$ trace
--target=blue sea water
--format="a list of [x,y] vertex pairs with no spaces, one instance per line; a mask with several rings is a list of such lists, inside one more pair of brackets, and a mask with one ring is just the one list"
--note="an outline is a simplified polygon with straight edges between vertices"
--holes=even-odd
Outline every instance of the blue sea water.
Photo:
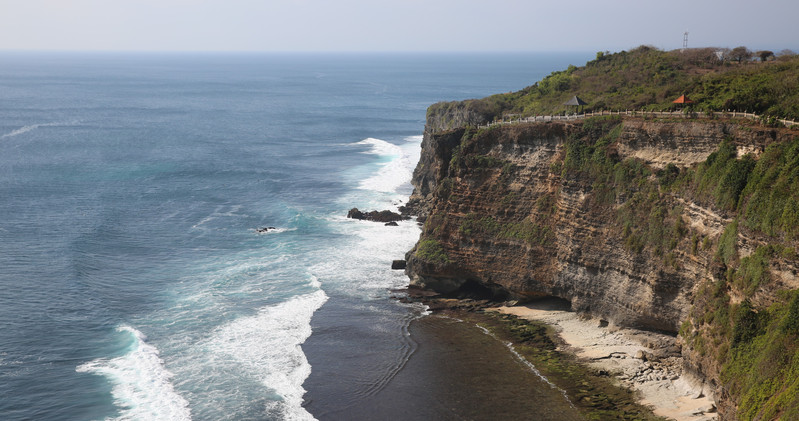
[[[342,385],[334,398],[353,403],[386,385],[413,352],[413,342],[407,338],[407,325],[425,309],[393,301],[394,289],[408,285],[405,275],[388,267],[414,245],[420,231],[414,220],[392,227],[344,218],[349,208],[394,209],[412,192],[408,181],[417,162],[426,107],[437,101],[473,98],[524,88],[550,72],[591,58],[586,54],[260,54],[159,54],[1,53],[0,58],[0,419],[73,420],[175,420],[314,419],[306,408],[304,383],[313,369],[302,345],[314,333],[326,337],[318,362],[333,367],[340,358],[357,359],[356,368],[329,380]],[[277,228],[265,234],[255,230],[268,225]]]

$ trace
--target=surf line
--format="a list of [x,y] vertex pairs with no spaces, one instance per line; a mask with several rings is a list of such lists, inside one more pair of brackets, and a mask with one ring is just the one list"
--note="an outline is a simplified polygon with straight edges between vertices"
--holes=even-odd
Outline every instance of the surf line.
[[50,123],[43,123],[28,125],[22,127],[5,134],[0,135],[0,139],[12,137],[23,134],[41,127],[50,127],[61,126],[75,124],[78,122],[64,123],[66,122],[52,122]]

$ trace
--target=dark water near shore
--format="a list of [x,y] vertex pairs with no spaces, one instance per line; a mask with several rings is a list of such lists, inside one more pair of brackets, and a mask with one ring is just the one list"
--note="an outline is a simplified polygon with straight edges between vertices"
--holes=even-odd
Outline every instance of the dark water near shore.
[[[411,220],[394,227],[345,219],[348,208],[382,209],[395,207],[410,194],[409,178],[417,160],[426,107],[436,101],[472,98],[523,88],[552,71],[585,62],[590,54],[436,55],[205,55],[39,54],[0,53],[0,419],[74,420],[97,419],[241,420],[330,418],[347,413],[360,417],[380,415],[389,401],[429,397],[430,406],[403,402],[400,420],[451,417],[447,403],[471,377],[449,365],[453,383],[444,382],[437,353],[446,352],[446,338],[436,334],[435,322],[411,324],[424,310],[391,300],[391,290],[408,284],[402,272],[388,270],[391,260],[402,256],[416,241],[420,229]],[[254,231],[263,225],[277,228],[265,235]]]

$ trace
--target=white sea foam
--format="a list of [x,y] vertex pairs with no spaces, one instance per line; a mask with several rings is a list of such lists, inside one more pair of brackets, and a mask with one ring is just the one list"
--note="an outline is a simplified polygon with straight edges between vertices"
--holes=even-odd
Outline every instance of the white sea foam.
[[393,144],[380,139],[372,138],[368,138],[363,140],[355,143],[358,145],[368,145],[372,148],[363,153],[372,154],[383,156],[395,156],[401,154],[401,150],[399,146]]
[[75,371],[103,375],[112,383],[112,394],[121,413],[119,420],[191,420],[191,413],[187,401],[175,391],[171,382],[172,374],[164,366],[157,348],[145,342],[146,336],[131,326],[124,326],[117,327],[118,331],[127,334],[132,342],[130,349],[125,355],[111,359],[98,359],[78,366]]
[[268,230],[263,230],[255,229],[258,234],[264,234],[262,235],[271,234],[276,234],[286,232],[295,231],[297,230],[296,226],[295,228],[288,228],[277,227],[273,228],[269,228]]
[[408,184],[411,179],[413,172],[419,158],[418,143],[422,138],[418,136],[413,136],[405,139],[410,145],[399,146],[379,139],[369,138],[357,143],[360,144],[365,144],[373,147],[365,153],[369,153],[392,158],[390,161],[380,164],[382,165],[374,175],[364,180],[360,183],[359,188],[380,192],[391,193],[397,192],[400,187]]
[[225,205],[223,206],[217,206],[213,212],[209,215],[204,218],[196,224],[191,227],[194,229],[198,229],[206,224],[215,220],[219,218],[242,218],[248,215],[238,213],[242,207],[241,205]]
[[[236,366],[244,375],[254,378],[276,395],[276,399],[267,404],[266,412],[270,414],[278,414],[282,420],[313,420],[313,416],[302,407],[303,396],[305,392],[302,385],[311,372],[311,367],[300,346],[311,334],[310,320],[313,314],[327,299],[327,295],[321,289],[312,293],[294,297],[284,302],[263,308],[254,316],[240,318],[218,329],[207,345],[207,349],[219,356],[221,360],[232,359]],[[318,280],[313,278],[310,284],[318,284]]]
[[[367,299],[384,298],[391,290],[407,286],[409,280],[402,271],[390,270],[391,260],[403,258],[404,254],[413,247],[418,238],[420,230],[415,221],[400,221],[396,227],[386,227],[382,224],[345,218],[341,213],[329,217],[331,227],[340,231],[352,242],[336,251],[336,259],[321,259],[309,269],[323,280],[343,279],[347,281],[325,283],[327,289],[334,288],[347,294]],[[357,143],[372,146],[370,153],[392,157],[375,172],[373,166],[371,174],[359,184],[359,188],[373,191],[381,194],[355,193],[340,200],[350,207],[354,203],[373,209],[390,209],[408,197],[413,169],[419,160],[421,136],[406,137],[404,143],[397,145],[378,139],[370,138]],[[363,199],[372,199],[366,203]],[[343,266],[340,261],[347,261]]]

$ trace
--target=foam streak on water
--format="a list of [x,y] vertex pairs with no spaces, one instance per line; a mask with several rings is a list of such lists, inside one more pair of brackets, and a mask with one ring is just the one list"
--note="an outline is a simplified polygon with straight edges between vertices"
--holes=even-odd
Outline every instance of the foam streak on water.
[[58,122],[44,123],[28,125],[24,126],[20,128],[4,134],[0,135],[0,139],[12,137],[20,135],[42,127],[51,127],[64,125],[77,124],[74,121],[69,123]]
[[105,376],[113,386],[112,393],[116,403],[121,409],[121,414],[118,420],[191,420],[188,402],[176,392],[171,382],[173,375],[164,366],[157,348],[145,342],[146,336],[132,327],[123,325],[116,329],[126,335],[125,339],[132,342],[127,353],[123,356],[111,359],[98,359],[77,367],[77,372],[92,373]]
[[214,334],[207,347],[210,351],[224,359],[228,357],[233,359],[245,376],[253,377],[269,390],[273,391],[277,399],[271,401],[266,404],[266,413],[278,415],[285,420],[310,420],[314,418],[301,406],[304,392],[302,385],[310,373],[311,368],[300,346],[311,334],[310,320],[316,310],[328,299],[322,289],[312,293],[292,298],[284,302],[261,309],[257,315],[238,319],[222,327]]

